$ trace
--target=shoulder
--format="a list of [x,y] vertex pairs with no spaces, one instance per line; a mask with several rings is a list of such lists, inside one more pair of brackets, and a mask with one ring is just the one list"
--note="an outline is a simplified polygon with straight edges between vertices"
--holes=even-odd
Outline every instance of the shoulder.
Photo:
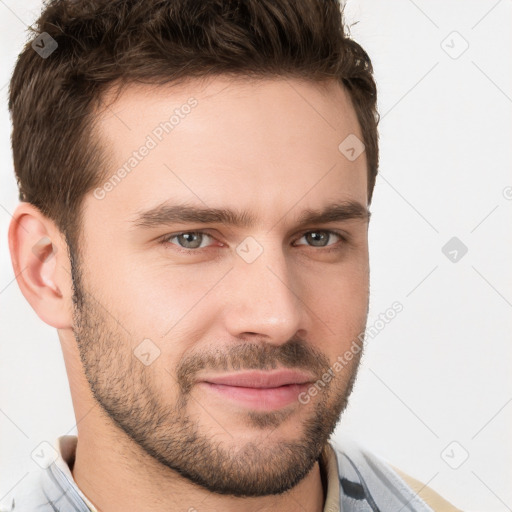
[[336,454],[340,484],[342,510],[361,509],[362,503],[366,502],[368,510],[411,510],[415,512],[454,512],[459,510],[430,488],[394,467],[379,457],[369,451],[350,438],[342,437],[337,441],[328,442]]
[[393,469],[411,489],[427,503],[428,503],[435,512],[461,512],[461,509],[456,508],[455,506],[447,501],[435,491],[423,483],[417,480],[396,467],[392,466]]

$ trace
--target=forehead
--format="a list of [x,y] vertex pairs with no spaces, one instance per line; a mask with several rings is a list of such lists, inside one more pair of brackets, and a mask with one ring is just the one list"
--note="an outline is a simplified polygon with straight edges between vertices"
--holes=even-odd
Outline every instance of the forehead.
[[127,86],[117,98],[105,96],[96,129],[107,158],[106,180],[101,186],[104,196],[101,200],[91,194],[85,200],[86,207],[93,206],[98,214],[126,220],[135,212],[166,201],[187,202],[214,207],[230,205],[235,208],[274,217],[296,204],[298,209],[321,208],[326,202],[352,200],[366,205],[366,160],[364,152],[356,159],[348,159],[339,146],[349,137],[362,138],[360,127],[348,94],[339,84],[333,81],[320,84],[290,78],[262,79],[216,77],[205,80],[190,80],[179,85],[153,86],[145,85]]

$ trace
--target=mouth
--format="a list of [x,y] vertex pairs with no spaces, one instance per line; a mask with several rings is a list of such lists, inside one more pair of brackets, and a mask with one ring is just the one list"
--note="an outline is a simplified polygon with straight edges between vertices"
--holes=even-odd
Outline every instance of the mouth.
[[247,408],[267,411],[276,410],[294,403],[299,403],[298,395],[309,387],[314,379],[310,374],[304,372],[292,370],[280,370],[272,372],[255,371],[235,373],[226,375],[206,377],[202,379],[198,384],[205,390],[224,400],[229,400]]

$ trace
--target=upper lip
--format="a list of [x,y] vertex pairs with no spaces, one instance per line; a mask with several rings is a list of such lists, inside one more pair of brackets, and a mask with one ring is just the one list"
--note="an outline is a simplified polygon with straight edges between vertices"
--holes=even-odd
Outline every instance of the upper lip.
[[266,371],[256,371],[240,372],[204,378],[200,379],[204,382],[234,386],[260,388],[272,388],[292,384],[302,384],[312,382],[312,377],[309,373],[301,371],[287,369],[272,372]]

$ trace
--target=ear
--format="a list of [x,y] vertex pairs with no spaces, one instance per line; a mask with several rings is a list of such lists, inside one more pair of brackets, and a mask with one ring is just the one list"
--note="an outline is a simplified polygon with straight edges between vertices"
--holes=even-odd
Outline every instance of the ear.
[[22,293],[39,317],[46,323],[54,327],[64,329],[72,327],[72,281],[70,271],[70,265],[65,238],[52,220],[43,215],[37,208],[29,203],[23,202],[16,207],[8,232],[10,254],[16,279]]

